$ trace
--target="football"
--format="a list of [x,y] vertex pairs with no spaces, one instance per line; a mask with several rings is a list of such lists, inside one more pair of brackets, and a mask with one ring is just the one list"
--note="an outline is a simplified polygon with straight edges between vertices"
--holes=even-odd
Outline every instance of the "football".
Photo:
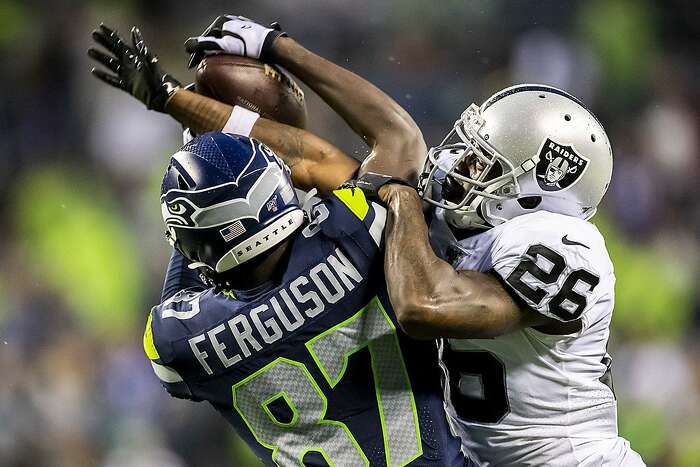
[[260,114],[263,117],[300,128],[305,128],[307,115],[303,92],[293,79],[277,67],[251,58],[223,54],[210,56],[201,61],[196,70],[195,81],[195,90],[199,93],[230,105],[238,105]]

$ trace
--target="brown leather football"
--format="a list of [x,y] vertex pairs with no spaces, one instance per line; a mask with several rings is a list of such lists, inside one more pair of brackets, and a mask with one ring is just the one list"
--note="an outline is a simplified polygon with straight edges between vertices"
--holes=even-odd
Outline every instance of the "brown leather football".
[[199,93],[230,105],[238,105],[258,113],[263,117],[300,128],[306,128],[306,108],[303,91],[299,87],[288,75],[275,66],[263,63],[251,58],[223,54],[206,57],[197,67],[195,78],[195,89]]

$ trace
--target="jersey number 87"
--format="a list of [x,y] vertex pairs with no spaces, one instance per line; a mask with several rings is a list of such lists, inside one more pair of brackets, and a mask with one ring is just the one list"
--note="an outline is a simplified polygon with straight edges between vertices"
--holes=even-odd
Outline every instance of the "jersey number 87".
[[[327,399],[304,363],[280,357],[232,387],[233,405],[260,444],[273,450],[272,458],[279,465],[301,465],[306,452],[315,451],[321,454],[330,465],[369,465],[369,461],[345,423],[326,419]],[[405,465],[423,454],[415,402],[394,325],[376,296],[372,301],[352,317],[308,341],[306,347],[332,389],[338,384],[346,371],[349,357],[364,347],[369,348],[376,395],[380,414],[387,467]],[[268,407],[282,397],[294,414],[289,422],[279,421]]]

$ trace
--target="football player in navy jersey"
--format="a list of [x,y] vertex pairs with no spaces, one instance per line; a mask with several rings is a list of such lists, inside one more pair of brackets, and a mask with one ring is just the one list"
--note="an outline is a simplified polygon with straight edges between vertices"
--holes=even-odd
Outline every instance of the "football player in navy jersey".
[[176,250],[168,268],[161,303],[149,314],[143,345],[157,376],[172,396],[210,403],[232,424],[260,458],[270,465],[414,465],[467,466],[459,440],[451,434],[443,409],[436,347],[433,342],[408,339],[399,329],[386,294],[383,276],[382,236],[387,210],[366,198],[361,188],[340,189],[313,207],[308,222],[293,188],[287,167],[264,144],[247,137],[210,132],[195,138],[172,156],[161,187],[161,207],[167,238]]
[[[335,189],[343,182],[359,174],[371,194],[391,178],[414,182],[425,146],[411,117],[393,100],[361,78],[298,47],[290,57],[312,77],[318,93],[331,101],[341,84],[356,87],[355,100],[336,99],[336,109],[348,120],[356,123],[373,152],[359,172],[356,162],[333,146],[307,132],[241,112],[214,101],[180,88],[173,78],[163,72],[135,29],[129,47],[112,30],[103,26],[93,35],[113,56],[92,49],[91,55],[116,74],[96,73],[108,83],[125,90],[155,110],[172,112],[197,133],[213,128],[225,128],[247,136],[207,133],[193,140],[172,157],[163,183],[162,212],[175,251],[168,267],[161,303],[149,316],[143,344],[158,377],[173,396],[209,401],[232,425],[268,465],[469,465],[447,424],[443,408],[435,343],[410,340],[400,330],[386,296],[381,246],[385,209],[366,199],[362,189]],[[305,189],[316,188],[325,200],[311,208],[311,221],[305,219],[291,185],[288,170],[271,151],[247,135],[263,140],[291,166],[295,184]],[[380,109],[367,113],[368,102],[384,101]]]
[[[96,73],[101,79],[137,97],[150,108],[180,116],[183,123],[199,134],[210,128],[223,128],[245,136],[208,132],[191,141],[172,157],[163,182],[161,205],[168,238],[176,249],[169,264],[160,305],[150,313],[144,337],[144,348],[160,381],[173,396],[208,401],[224,416],[266,463],[282,465],[469,465],[447,423],[443,407],[435,342],[411,340],[401,332],[387,298],[383,270],[382,236],[386,209],[367,199],[362,188],[334,189],[357,174],[371,195],[389,181],[415,182],[425,145],[411,117],[384,93],[355,75],[297,46],[290,53],[287,68],[315,83],[315,90],[360,131],[373,152],[361,169],[341,151],[309,133],[252,115],[184,90],[170,75],[164,74],[135,29],[130,47],[105,25],[93,35],[112,55],[92,49],[90,55],[116,74]],[[289,170],[274,153],[293,166],[294,183],[303,188],[316,188],[326,199],[312,208],[309,220],[305,217],[291,185]],[[357,89],[354,100],[338,99],[345,85]],[[381,108],[368,112],[368,103],[383,102]],[[274,152],[248,135],[267,142]]]

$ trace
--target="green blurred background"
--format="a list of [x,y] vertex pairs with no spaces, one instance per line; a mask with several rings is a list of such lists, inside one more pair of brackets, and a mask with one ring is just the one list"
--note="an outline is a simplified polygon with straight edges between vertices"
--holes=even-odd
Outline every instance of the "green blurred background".
[[[89,77],[90,31],[102,21],[125,32],[135,23],[167,68],[183,81],[191,80],[182,43],[223,13],[243,14],[263,21],[279,20],[290,33],[308,47],[375,82],[408,109],[424,130],[428,144],[437,144],[466,106],[513,82],[541,82],[565,88],[587,102],[606,126],[616,155],[613,182],[596,222],[604,232],[617,272],[617,302],[610,344],[620,415],[620,430],[651,466],[700,466],[699,312],[700,206],[698,139],[700,135],[700,9],[696,1],[611,0],[607,1],[404,0],[208,1],[1,1],[0,6],[0,192],[0,211],[10,223],[0,240],[0,466],[115,467],[256,465],[236,436],[209,407],[170,399],[158,384],[139,345],[148,308],[157,302],[169,249],[163,238],[157,197],[162,169],[181,139],[179,125]],[[311,129],[362,159],[366,152],[360,140],[317,98],[307,91]]]

